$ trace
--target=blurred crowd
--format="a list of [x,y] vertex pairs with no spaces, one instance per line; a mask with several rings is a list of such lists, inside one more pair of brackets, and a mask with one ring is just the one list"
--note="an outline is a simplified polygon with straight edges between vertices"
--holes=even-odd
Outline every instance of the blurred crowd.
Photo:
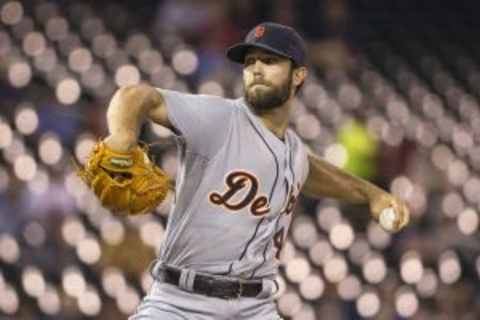
[[[277,305],[285,319],[304,320],[327,319],[448,319],[469,320],[480,319],[480,251],[479,228],[480,188],[480,45],[477,40],[480,29],[473,12],[480,6],[463,1],[297,0],[251,0],[70,1],[34,1],[0,0],[0,319],[124,319],[133,312],[152,282],[148,267],[162,241],[168,217],[170,199],[150,215],[121,219],[111,216],[75,176],[72,157],[82,164],[94,143],[106,133],[105,113],[110,97],[118,87],[145,81],[155,86],[187,92],[236,97],[242,95],[241,68],[225,60],[224,51],[260,21],[274,21],[294,26],[308,40],[310,77],[298,96],[291,125],[311,148],[332,163],[376,183],[405,200],[412,210],[412,224],[398,235],[389,235],[370,219],[368,207],[347,205],[329,199],[315,200],[303,197],[297,205],[289,239],[282,252]],[[176,151],[167,129],[146,123],[140,137],[151,144],[152,157],[174,178],[176,170]]]

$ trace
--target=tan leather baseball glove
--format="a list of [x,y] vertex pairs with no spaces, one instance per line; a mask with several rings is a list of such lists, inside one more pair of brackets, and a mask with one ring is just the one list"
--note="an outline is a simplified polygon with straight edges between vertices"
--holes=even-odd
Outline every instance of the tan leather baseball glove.
[[169,189],[173,187],[168,176],[148,158],[146,147],[137,146],[132,150],[126,153],[122,153],[116,152],[108,148],[104,142],[99,142],[94,147],[84,167],[77,165],[76,171],[78,175],[93,191],[99,199],[103,206],[110,210],[114,215],[135,215],[144,214],[153,211],[165,198]]

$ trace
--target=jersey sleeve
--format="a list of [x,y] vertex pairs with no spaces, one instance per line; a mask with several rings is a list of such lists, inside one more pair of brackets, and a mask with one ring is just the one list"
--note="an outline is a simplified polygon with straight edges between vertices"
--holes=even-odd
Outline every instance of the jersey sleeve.
[[190,94],[164,89],[158,89],[164,99],[169,120],[177,132],[183,139],[188,149],[207,158],[213,157],[222,146],[227,136],[229,129],[233,112],[233,107],[231,101],[221,97],[206,95],[198,95]]

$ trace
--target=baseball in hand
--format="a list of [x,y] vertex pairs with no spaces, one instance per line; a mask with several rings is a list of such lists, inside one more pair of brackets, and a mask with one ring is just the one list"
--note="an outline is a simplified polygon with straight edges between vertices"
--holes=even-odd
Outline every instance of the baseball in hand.
[[397,214],[394,209],[390,207],[382,210],[379,217],[379,222],[380,224],[385,230],[390,231],[394,231],[395,223],[396,217],[397,219]]

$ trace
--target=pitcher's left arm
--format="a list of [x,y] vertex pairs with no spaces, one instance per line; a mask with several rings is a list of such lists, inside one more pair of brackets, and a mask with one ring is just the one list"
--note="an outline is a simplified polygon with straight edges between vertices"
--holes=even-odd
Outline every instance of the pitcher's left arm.
[[364,204],[369,204],[372,216],[377,220],[383,209],[389,208],[393,208],[398,215],[394,230],[398,231],[408,224],[410,217],[409,209],[405,203],[396,197],[375,185],[365,180],[350,174],[333,165],[317,156],[313,152],[309,151],[308,159],[310,170],[302,190],[303,194],[316,198],[323,197],[330,197],[345,201],[352,203]]

